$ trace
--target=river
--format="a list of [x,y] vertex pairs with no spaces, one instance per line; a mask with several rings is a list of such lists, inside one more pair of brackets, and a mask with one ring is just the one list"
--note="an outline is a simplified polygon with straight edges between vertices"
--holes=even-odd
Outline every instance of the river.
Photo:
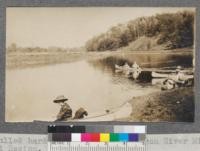
[[[90,115],[106,111],[104,110],[115,108],[134,97],[145,95],[160,90],[160,88],[152,85],[148,82],[144,83],[133,80],[119,74],[115,74],[113,70],[114,62],[111,63],[105,59],[102,61],[93,61],[83,60],[74,62],[30,68],[18,69],[6,69],[6,121],[11,122],[30,122],[34,120],[51,121],[55,120],[56,116],[59,111],[60,106],[52,101],[59,95],[65,95],[69,99],[68,103],[71,107],[74,113],[78,108],[82,107],[86,109]],[[152,62],[151,58],[150,60],[146,60]]]

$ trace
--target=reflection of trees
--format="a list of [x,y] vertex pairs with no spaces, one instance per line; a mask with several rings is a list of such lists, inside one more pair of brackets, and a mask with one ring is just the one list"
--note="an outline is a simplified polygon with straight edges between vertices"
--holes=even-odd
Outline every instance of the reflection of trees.
[[130,67],[135,61],[141,68],[159,68],[166,67],[175,66],[179,65],[189,67],[192,65],[192,60],[193,56],[190,54],[156,54],[129,54],[124,53],[123,55],[118,54],[117,56],[112,56],[97,60],[90,60],[89,62],[95,67],[102,68],[100,69],[104,71],[108,70],[113,72],[114,74],[115,68],[115,64],[122,66],[123,65],[126,63],[128,63]]
[[100,68],[101,70],[105,72],[105,71],[109,71],[113,73],[114,73],[115,70],[114,65],[119,63],[120,62],[117,58],[113,57],[109,57],[105,58],[96,60],[90,60],[88,61],[90,64],[96,68]]

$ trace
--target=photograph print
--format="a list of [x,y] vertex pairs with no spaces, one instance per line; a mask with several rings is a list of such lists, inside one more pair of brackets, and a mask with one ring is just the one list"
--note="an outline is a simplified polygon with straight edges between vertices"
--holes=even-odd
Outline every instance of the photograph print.
[[195,59],[195,8],[189,7],[7,7],[6,12],[6,62],[5,115],[6,122],[25,122],[44,121],[77,122],[90,121],[94,122],[109,121],[136,122],[194,122],[195,95],[194,88]]

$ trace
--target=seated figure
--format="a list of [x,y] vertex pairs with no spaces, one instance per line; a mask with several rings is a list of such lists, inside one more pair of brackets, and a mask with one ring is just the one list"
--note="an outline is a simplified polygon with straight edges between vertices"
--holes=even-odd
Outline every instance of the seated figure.
[[63,96],[58,96],[54,101],[54,103],[59,103],[61,106],[60,110],[57,116],[57,120],[55,121],[65,121],[69,120],[72,116],[72,110],[71,108],[65,101],[69,100],[66,98],[62,95]]

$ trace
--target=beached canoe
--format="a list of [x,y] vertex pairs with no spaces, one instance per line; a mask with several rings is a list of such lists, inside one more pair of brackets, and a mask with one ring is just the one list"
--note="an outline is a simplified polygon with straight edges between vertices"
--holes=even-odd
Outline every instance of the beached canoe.
[[116,64],[115,65],[115,72],[119,73],[117,72],[123,72],[124,73],[126,77],[132,77],[133,79],[137,79],[142,71],[143,70],[139,67],[140,66],[135,63],[131,66],[133,67],[131,67],[126,63],[125,65],[121,66],[120,66]]
[[154,85],[159,85],[163,84],[163,82],[167,79],[165,78],[153,78],[151,82],[153,86]]
[[100,113],[96,113],[90,114],[86,117],[82,119],[72,120],[75,121],[114,121],[120,119],[126,118],[129,117],[132,111],[132,107],[129,102],[126,102],[124,103],[118,107],[114,109],[107,110],[104,112]]
[[194,75],[189,75],[182,73],[175,74],[173,73],[170,74],[169,72],[169,74],[165,73],[152,72],[152,74],[151,74],[153,78],[167,78],[177,80],[185,80],[194,78]]
[[140,72],[143,70],[138,66],[138,65],[134,63],[131,68],[126,62],[126,64],[122,66],[115,64],[115,70],[121,70],[122,71],[127,70],[131,72],[137,72],[135,71]]
[[167,78],[176,76],[176,74],[172,74],[162,73],[152,72],[151,74],[153,78]]
[[130,70],[131,68],[128,64],[122,65],[124,66],[120,66],[116,64],[115,65],[115,69],[119,70],[123,70],[121,71],[126,70]]
[[120,65],[115,64],[115,69],[121,71],[123,70],[123,66],[118,66]]

